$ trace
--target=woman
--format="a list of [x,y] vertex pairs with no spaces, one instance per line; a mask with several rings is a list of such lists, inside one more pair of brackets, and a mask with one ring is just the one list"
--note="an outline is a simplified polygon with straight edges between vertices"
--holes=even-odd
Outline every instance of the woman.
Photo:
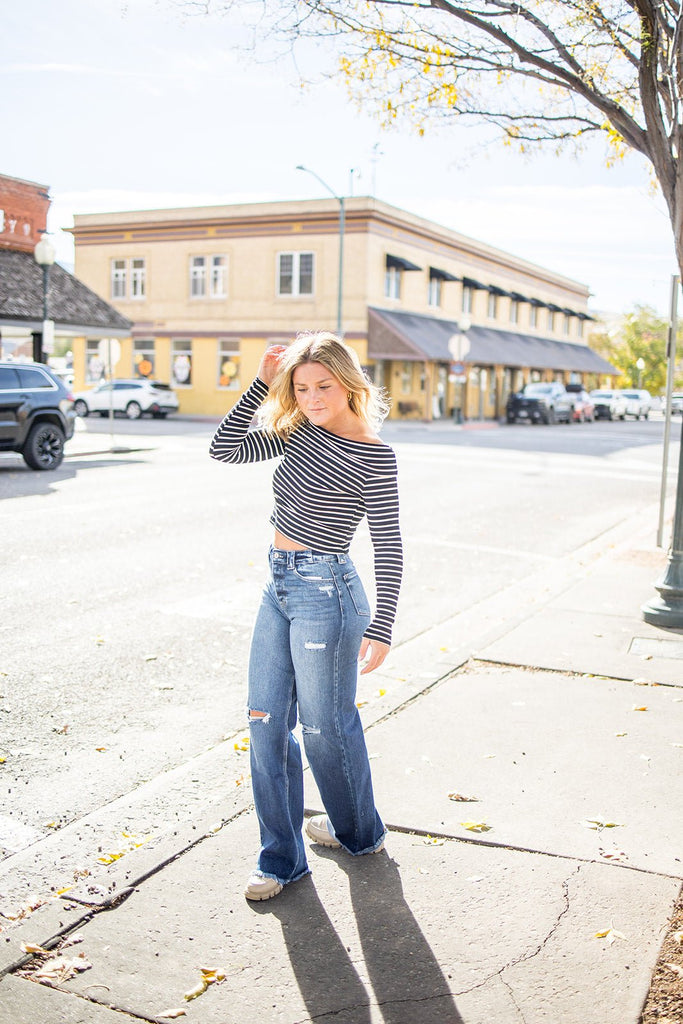
[[[244,896],[252,901],[271,898],[309,871],[301,829],[304,809],[302,761],[299,745],[292,732],[299,715],[306,754],[327,813],[307,821],[307,835],[323,846],[341,847],[354,856],[381,851],[386,830],[375,808],[367,750],[355,699],[359,656],[367,673],[381,665],[389,651],[402,568],[395,455],[374,433],[387,410],[378,388],[368,381],[353,350],[332,334],[321,332],[299,337],[290,347],[270,346],[262,358],[256,379],[219,426],[210,448],[213,459],[236,464],[284,456],[274,473],[274,541],[270,553],[270,576],[262,596],[251,642],[248,704],[252,781],[262,845],[256,869],[248,881]],[[374,617],[347,551],[362,515],[367,516],[373,546],[377,597]],[[260,428],[249,430],[250,422],[261,406]]]

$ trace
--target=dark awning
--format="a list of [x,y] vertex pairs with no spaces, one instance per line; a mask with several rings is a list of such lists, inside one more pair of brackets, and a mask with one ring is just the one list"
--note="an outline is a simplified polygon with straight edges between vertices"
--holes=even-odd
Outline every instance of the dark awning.
[[490,285],[486,287],[489,293],[499,296],[507,297],[512,296],[510,292],[498,286],[494,285]]
[[529,302],[530,300],[525,296],[515,291],[509,293],[511,298],[515,301],[520,302]]
[[422,268],[418,266],[406,259],[388,254],[386,256],[386,267],[400,269],[406,271],[420,271]]
[[[511,367],[575,371],[615,375],[618,370],[583,343],[573,343],[481,326],[472,326],[465,332],[471,346],[465,360],[470,365],[498,365]],[[434,318],[421,314],[393,311],[371,307],[369,311],[368,342],[368,356],[380,360],[390,359],[450,363],[453,359],[448,343],[454,336],[462,333],[457,321]]]
[[[53,264],[49,274],[49,292],[48,317],[55,322],[56,328],[81,333],[91,332],[101,336],[126,336],[130,334],[131,322],[70,273],[58,264]],[[43,311],[43,271],[30,252],[0,250],[0,325],[24,327],[30,331],[42,331]]]
[[430,278],[436,278],[445,281],[458,281],[461,279],[443,270],[429,266],[429,274]]
[[463,277],[463,286],[477,290],[488,290],[488,286],[476,280],[469,277]]

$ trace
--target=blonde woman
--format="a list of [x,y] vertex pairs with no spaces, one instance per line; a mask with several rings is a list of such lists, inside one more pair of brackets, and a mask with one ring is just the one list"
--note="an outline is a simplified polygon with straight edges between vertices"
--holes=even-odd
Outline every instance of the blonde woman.
[[[248,707],[253,791],[262,839],[258,863],[244,890],[247,900],[269,899],[309,871],[302,833],[304,802],[301,752],[293,731],[299,717],[307,757],[327,813],[307,821],[306,832],[317,843],[359,855],[381,851],[386,831],[375,807],[368,756],[355,698],[359,657],[365,674],[381,665],[389,651],[402,567],[395,454],[375,433],[387,410],[380,391],[367,379],[353,350],[332,334],[322,332],[298,337],[290,347],[271,346],[262,358],[256,379],[219,426],[211,445],[211,457],[234,465],[282,457],[273,477],[275,504],[271,519],[275,537],[269,553],[270,573],[255,623],[250,652]],[[356,527],[365,514],[373,544],[377,600],[374,616],[348,552]],[[260,427],[248,428],[260,408]]]

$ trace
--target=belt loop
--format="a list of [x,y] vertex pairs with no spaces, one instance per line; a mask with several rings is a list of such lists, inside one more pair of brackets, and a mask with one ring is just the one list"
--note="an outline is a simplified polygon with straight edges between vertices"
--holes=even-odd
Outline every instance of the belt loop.
[[337,557],[340,564],[345,564],[347,559],[345,554],[343,553],[338,553]]
[[287,552],[287,569],[294,569],[296,564],[295,561],[295,551],[291,550]]

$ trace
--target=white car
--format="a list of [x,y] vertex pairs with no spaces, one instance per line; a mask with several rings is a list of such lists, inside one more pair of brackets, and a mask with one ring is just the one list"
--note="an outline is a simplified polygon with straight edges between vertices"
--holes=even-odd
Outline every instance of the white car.
[[605,418],[609,420],[618,419],[624,420],[626,415],[627,405],[627,401],[622,391],[615,389],[599,389],[591,392],[590,397],[594,404],[594,411],[595,419]]
[[176,412],[179,405],[177,395],[169,385],[146,379],[130,379],[102,383],[90,390],[74,393],[74,411],[79,416],[85,417],[92,412],[104,416],[108,415],[111,406],[114,413],[123,411],[129,419],[135,420],[148,413],[155,418],[163,418],[170,412]]
[[648,390],[640,389],[634,389],[628,390],[624,389],[622,393],[626,397],[627,403],[626,414],[637,419],[643,418],[648,419],[650,411],[652,407],[652,397]]

